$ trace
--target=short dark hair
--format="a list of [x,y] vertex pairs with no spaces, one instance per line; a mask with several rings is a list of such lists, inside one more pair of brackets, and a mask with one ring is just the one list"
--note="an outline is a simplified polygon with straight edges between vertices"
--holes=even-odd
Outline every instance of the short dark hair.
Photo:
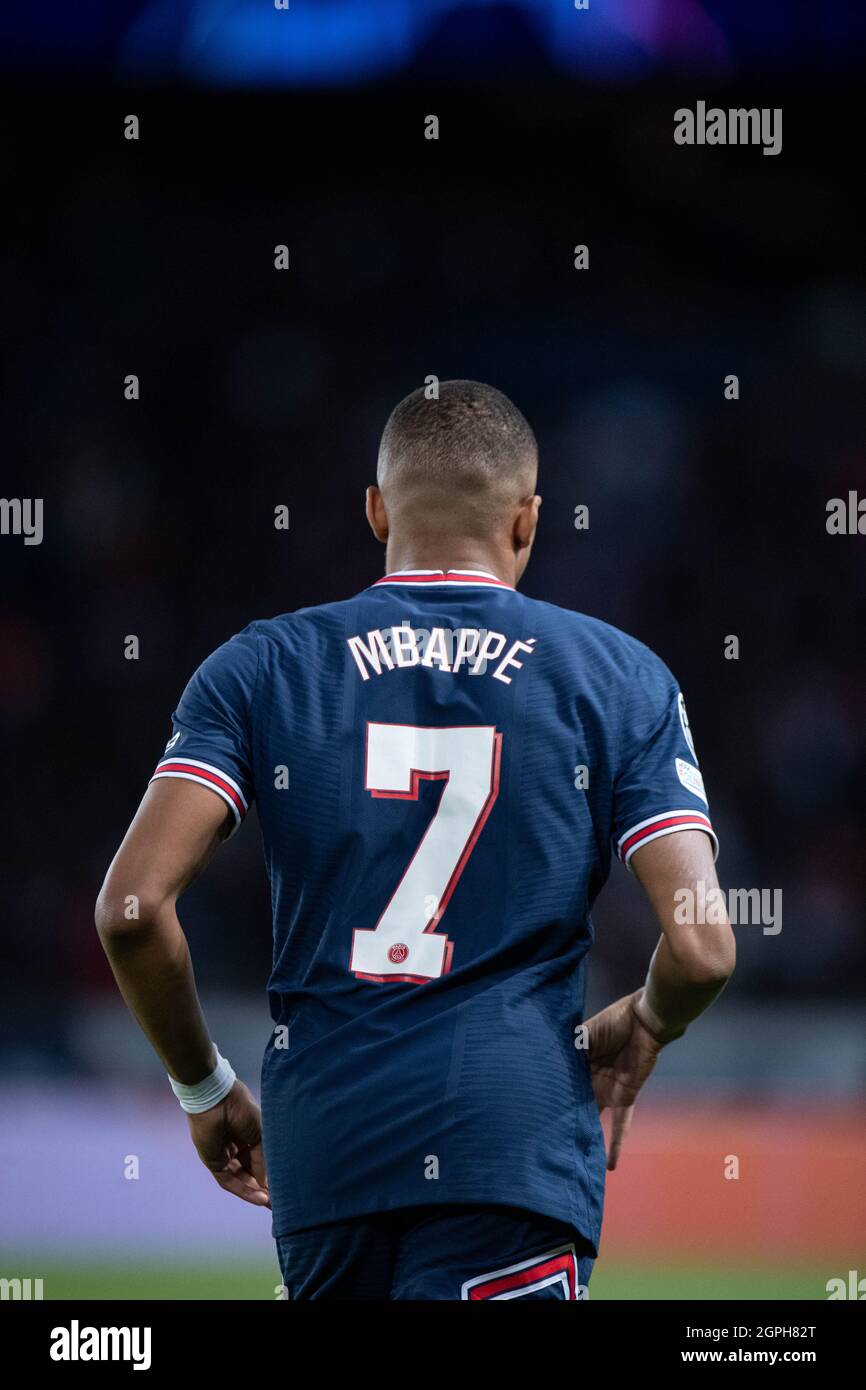
[[519,409],[498,389],[474,380],[447,380],[438,384],[438,396],[428,396],[425,388],[416,389],[394,408],[385,426],[379,450],[378,479],[380,487],[402,499],[426,503],[440,499],[450,507],[481,511],[490,519],[492,510],[533,493],[537,471],[537,443],[532,429]]

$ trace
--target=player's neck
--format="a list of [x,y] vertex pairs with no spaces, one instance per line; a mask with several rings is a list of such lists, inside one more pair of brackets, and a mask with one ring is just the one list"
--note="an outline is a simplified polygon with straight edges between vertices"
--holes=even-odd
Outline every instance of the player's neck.
[[494,575],[512,587],[516,585],[516,557],[494,545],[472,540],[421,541],[417,540],[401,541],[391,536],[388,541],[386,553],[386,573],[392,573],[409,570],[460,571],[482,570]]

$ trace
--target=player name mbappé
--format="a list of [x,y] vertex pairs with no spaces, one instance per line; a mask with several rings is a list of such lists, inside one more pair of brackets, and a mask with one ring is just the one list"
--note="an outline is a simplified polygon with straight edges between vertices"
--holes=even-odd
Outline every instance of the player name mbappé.
[[514,640],[499,632],[471,627],[419,629],[405,624],[374,630],[347,638],[347,644],[363,680],[367,681],[371,675],[381,676],[386,671],[421,666],[455,675],[462,672],[472,675],[486,674],[492,665],[492,677],[508,685],[513,680],[508,671],[521,670],[524,664],[518,654],[532,655],[536,639]]

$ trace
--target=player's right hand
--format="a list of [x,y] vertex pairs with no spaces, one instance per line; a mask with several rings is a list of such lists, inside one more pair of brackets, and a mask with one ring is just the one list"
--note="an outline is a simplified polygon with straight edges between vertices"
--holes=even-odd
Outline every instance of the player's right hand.
[[639,990],[621,998],[588,1020],[586,1025],[589,1043],[588,1053],[594,1090],[600,1113],[609,1107],[613,1115],[608,1148],[607,1168],[610,1172],[616,1169],[622,1147],[630,1126],[637,1095],[651,1073],[663,1044],[645,1028],[635,1013],[635,1004],[643,992]]
[[256,1206],[271,1207],[261,1139],[261,1112],[247,1087],[237,1079],[230,1092],[219,1104],[201,1114],[187,1114],[191,1135],[200,1158],[223,1189]]

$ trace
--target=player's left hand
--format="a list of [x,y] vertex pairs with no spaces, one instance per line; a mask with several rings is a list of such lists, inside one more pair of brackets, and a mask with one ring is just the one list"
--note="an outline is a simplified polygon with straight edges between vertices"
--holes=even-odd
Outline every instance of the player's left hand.
[[662,1045],[641,1023],[634,1011],[634,1004],[643,992],[639,990],[616,1001],[586,1022],[589,1044],[588,1052],[594,1090],[600,1113],[609,1107],[613,1115],[608,1148],[607,1168],[610,1172],[616,1169],[622,1147],[630,1126],[637,1095],[653,1070]]
[[256,1206],[271,1208],[261,1138],[261,1112],[247,1087],[237,1079],[230,1092],[219,1104],[201,1114],[187,1114],[192,1139],[202,1161],[223,1189]]

